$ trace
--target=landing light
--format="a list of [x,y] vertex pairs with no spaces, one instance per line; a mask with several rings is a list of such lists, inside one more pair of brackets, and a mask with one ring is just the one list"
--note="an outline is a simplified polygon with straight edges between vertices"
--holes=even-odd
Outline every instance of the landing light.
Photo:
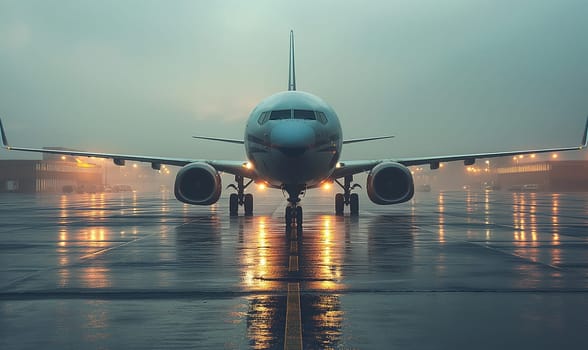
[[252,163],[248,161],[248,162],[243,163],[243,167],[244,167],[249,170],[253,169],[253,163]]
[[258,190],[261,190],[262,191],[266,189],[266,184],[264,183],[259,183],[258,186]]
[[322,189],[325,190],[330,190],[332,186],[332,183],[330,182],[324,182],[322,185]]

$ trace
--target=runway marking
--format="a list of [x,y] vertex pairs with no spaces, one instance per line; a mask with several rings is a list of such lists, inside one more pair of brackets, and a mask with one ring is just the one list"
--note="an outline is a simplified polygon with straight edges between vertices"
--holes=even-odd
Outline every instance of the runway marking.
[[[4,285],[0,286],[0,290],[2,290],[13,287],[34,277],[50,271],[61,270],[59,269],[69,268],[81,265],[88,261],[105,254],[111,251],[152,237],[156,235],[160,235],[162,232],[166,232],[170,229],[167,227],[162,231],[155,231],[149,234],[109,247],[78,257],[76,261],[72,261],[71,263],[59,266],[52,266],[35,271],[14,279]],[[196,220],[191,220],[176,227],[180,227],[192,223]]]
[[290,248],[290,254],[297,255],[298,253],[298,242],[296,241],[291,241]]
[[[302,338],[301,319],[300,296],[300,284],[296,282],[297,283],[288,283],[287,305],[286,312],[285,338],[284,343],[284,349],[303,349]],[[292,228],[289,233],[290,241],[290,251],[288,271],[290,273],[295,273],[299,271],[298,233],[296,229]]]
[[291,255],[289,258],[289,267],[288,271],[291,272],[298,272],[299,269],[298,264],[298,256],[296,255]]
[[[527,257],[526,256],[491,246],[484,242],[465,240],[462,237],[458,238],[454,233],[452,238],[451,236],[446,236],[446,241],[450,241],[447,239],[451,237],[453,242],[457,242],[464,243],[487,249],[496,252],[506,255],[510,256],[515,257],[529,263],[551,268],[559,271],[563,271],[563,268],[555,265],[544,262]],[[426,228],[422,226],[414,225],[413,227],[421,231],[436,235],[437,231]],[[494,224],[497,227],[509,227],[506,225]]]
[[299,283],[288,283],[287,307],[286,316],[285,336],[284,345],[284,349],[302,349],[301,313],[300,306],[300,288]]

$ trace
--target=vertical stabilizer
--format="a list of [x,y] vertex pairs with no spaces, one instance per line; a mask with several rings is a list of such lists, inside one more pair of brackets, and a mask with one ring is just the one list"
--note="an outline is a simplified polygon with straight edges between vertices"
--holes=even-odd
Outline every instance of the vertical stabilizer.
[[294,37],[293,30],[291,30],[290,35],[290,47],[289,68],[289,76],[288,91],[296,91],[296,84],[295,69],[294,48]]

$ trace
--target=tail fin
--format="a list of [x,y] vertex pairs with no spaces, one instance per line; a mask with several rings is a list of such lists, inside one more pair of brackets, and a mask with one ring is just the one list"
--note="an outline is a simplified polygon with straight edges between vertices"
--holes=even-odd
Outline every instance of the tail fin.
[[289,68],[289,76],[288,91],[296,91],[296,83],[295,70],[294,49],[294,37],[293,30],[291,30],[290,33],[290,47]]

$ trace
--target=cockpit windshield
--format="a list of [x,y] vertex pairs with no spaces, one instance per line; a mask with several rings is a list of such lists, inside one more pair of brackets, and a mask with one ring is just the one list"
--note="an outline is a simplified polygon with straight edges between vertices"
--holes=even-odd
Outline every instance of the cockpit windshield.
[[297,110],[299,109],[292,110],[289,109],[285,110],[281,110],[269,111],[261,113],[258,119],[258,123],[261,125],[265,124],[269,120],[299,119],[300,120],[316,120],[323,124],[327,124],[327,118],[325,113],[311,110]]
[[269,119],[272,120],[290,119],[291,117],[291,110],[275,110],[277,111],[272,111]]
[[314,120],[316,120],[315,112],[311,110],[294,110],[294,119]]

